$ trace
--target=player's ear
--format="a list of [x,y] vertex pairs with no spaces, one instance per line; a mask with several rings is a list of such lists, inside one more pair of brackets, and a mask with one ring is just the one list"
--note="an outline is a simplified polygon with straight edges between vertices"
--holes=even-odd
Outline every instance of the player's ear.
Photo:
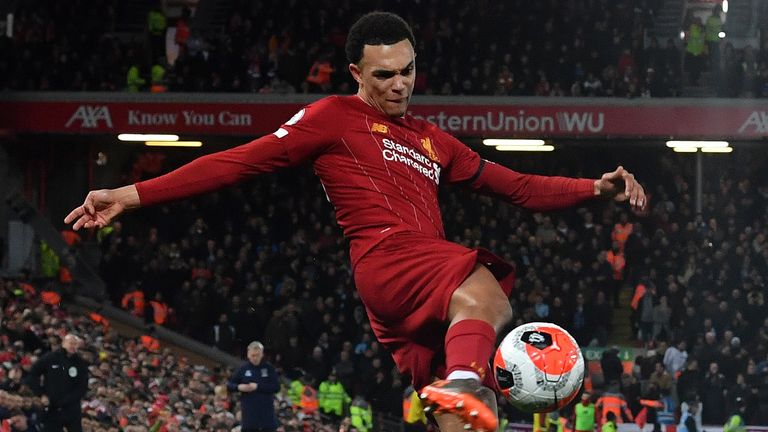
[[362,72],[359,66],[358,65],[354,63],[350,63],[348,67],[350,72],[355,80],[359,83],[357,84],[362,84],[362,78],[361,76]]

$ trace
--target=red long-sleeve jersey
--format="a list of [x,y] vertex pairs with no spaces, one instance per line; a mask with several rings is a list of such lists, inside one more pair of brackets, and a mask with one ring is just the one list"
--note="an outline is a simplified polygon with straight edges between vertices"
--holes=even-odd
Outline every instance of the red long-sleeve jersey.
[[542,176],[522,174],[481,159],[478,154],[433,124],[408,116],[392,118],[374,109],[356,96],[329,96],[305,107],[273,133],[232,149],[202,157],[166,175],[136,184],[141,204],[145,206],[186,197],[220,188],[256,174],[270,172],[311,160],[328,196],[335,209],[338,222],[351,244],[351,257],[353,264],[385,238],[399,232],[417,232],[433,238],[444,238],[444,230],[437,198],[439,184],[464,182],[477,190],[498,195],[510,202],[534,210],[549,210],[567,207],[594,196],[594,180]]

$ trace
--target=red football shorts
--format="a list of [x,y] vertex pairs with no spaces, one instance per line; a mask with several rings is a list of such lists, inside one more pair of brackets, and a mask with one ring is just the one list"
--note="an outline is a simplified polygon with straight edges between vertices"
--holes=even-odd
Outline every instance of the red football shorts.
[[365,305],[372,328],[379,342],[390,351],[401,373],[410,375],[417,390],[433,381],[433,377],[445,378],[444,340],[448,325],[447,320],[449,303],[453,293],[472,272],[477,264],[485,265],[495,276],[506,295],[510,295],[514,282],[514,268],[485,249],[469,249],[446,240],[431,238],[418,233],[403,232],[394,234],[381,242],[356,263],[354,273],[356,286],[360,296]]

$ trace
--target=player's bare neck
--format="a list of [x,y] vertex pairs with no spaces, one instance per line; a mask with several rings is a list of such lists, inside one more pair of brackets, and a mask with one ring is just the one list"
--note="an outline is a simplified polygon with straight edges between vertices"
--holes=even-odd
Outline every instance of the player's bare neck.
[[[360,89],[356,94],[357,97],[365,103],[370,106],[376,110],[389,117],[394,117],[388,114],[387,114],[383,107],[372,98],[367,95],[362,89]],[[404,117],[404,115],[401,115],[400,118]]]
[[386,113],[382,107],[374,100],[365,94],[361,88],[356,95],[360,99],[365,103],[380,112],[384,114],[386,114]]

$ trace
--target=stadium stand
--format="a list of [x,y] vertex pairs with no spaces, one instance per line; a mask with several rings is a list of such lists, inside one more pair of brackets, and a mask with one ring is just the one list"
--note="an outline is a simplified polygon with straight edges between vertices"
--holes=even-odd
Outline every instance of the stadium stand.
[[[353,88],[343,50],[345,31],[358,15],[372,7],[368,2],[322,3],[309,5],[301,2],[235,1],[221,23],[197,26],[188,13],[166,19],[164,9],[153,9],[161,18],[157,32],[173,29],[172,38],[160,38],[149,19],[144,33],[121,31],[122,14],[138,12],[117,10],[128,6],[115,1],[101,1],[93,6],[67,5],[48,0],[19,1],[12,38],[0,38],[0,88],[7,90],[179,91],[283,93],[304,92],[349,93]],[[512,2],[428,2],[415,9],[400,1],[386,7],[405,16],[413,26],[417,42],[419,78],[415,94],[619,97],[681,97],[684,86],[709,86],[714,94],[725,97],[766,97],[768,93],[768,48],[765,37],[745,47],[725,39],[716,43],[718,56],[703,54],[689,59],[685,70],[706,71],[707,84],[697,84],[699,72],[692,78],[682,72],[684,52],[691,43],[670,37],[661,39],[652,31],[660,0],[529,2],[519,0]],[[699,17],[690,16],[678,26],[690,34],[690,22]],[[180,39],[175,37],[177,28],[182,28]]]
[[[768,350],[762,296],[766,259],[762,209],[768,187],[762,172],[766,158],[756,158],[744,173],[737,173],[733,165],[710,166],[702,217],[694,216],[691,188],[692,168],[681,156],[647,155],[635,149],[640,174],[659,166],[663,175],[652,177],[647,185],[654,195],[651,217],[632,220],[617,207],[603,203],[557,214],[532,214],[507,206],[492,205],[488,198],[450,189],[445,197],[443,211],[448,238],[468,246],[483,245],[517,264],[519,277],[512,303],[517,314],[516,324],[543,319],[564,325],[585,346],[605,346],[610,343],[633,344],[649,352],[637,360],[638,398],[627,401],[637,415],[640,397],[656,399],[659,386],[653,375],[656,363],[669,370],[668,381],[696,360],[704,371],[715,361],[729,383],[749,373],[751,416],[761,422],[763,358]],[[129,215],[97,236],[103,251],[101,271],[115,304],[137,287],[150,299],[159,293],[173,311],[166,325],[213,345],[209,335],[222,314],[227,316],[234,329],[234,352],[238,354],[251,339],[265,340],[273,362],[289,376],[302,369],[319,385],[334,367],[349,394],[364,393],[377,413],[399,416],[402,379],[394,372],[389,356],[377,346],[351,280],[344,241],[332,220],[332,210],[310,172],[299,170],[288,183],[281,174],[256,179],[245,185],[169,206],[147,210],[140,218]],[[578,167],[531,159],[512,162],[521,171],[575,175],[575,168],[588,172],[602,162],[596,152],[583,156]],[[682,401],[694,394],[705,400],[712,387],[663,384]],[[624,316],[633,311],[633,331],[617,338],[612,316]],[[625,256],[625,266],[614,267],[607,257],[611,253]],[[717,425],[725,414],[710,409],[705,419]],[[606,389],[612,380],[595,376],[595,384]],[[642,284],[647,292],[631,302],[632,293]],[[621,290],[618,309],[611,301],[615,290]],[[730,395],[721,401],[724,408],[732,406]],[[670,359],[686,351],[687,360]],[[149,307],[135,313],[153,316]],[[167,219],[168,214],[183,215],[183,219]],[[674,345],[681,353],[665,353]],[[621,386],[629,397],[634,390]]]

